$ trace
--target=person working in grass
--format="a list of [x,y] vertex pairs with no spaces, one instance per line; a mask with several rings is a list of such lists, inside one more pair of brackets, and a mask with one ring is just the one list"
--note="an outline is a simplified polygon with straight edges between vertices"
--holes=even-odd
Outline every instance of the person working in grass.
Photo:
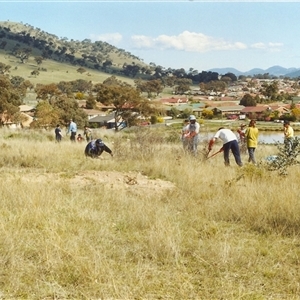
[[86,126],[84,128],[84,133],[83,133],[86,139],[86,141],[87,143],[91,141],[92,139],[92,130]]
[[100,156],[104,151],[108,153],[112,156],[113,156],[112,150],[107,146],[104,143],[101,139],[96,139],[98,140],[93,140],[88,143],[85,148],[85,150],[84,152],[86,157],[96,158]]
[[294,131],[290,124],[291,123],[287,120],[285,120],[283,124],[284,130],[284,142],[286,149],[286,150],[290,152],[292,149],[293,140],[294,136]]
[[240,155],[240,152],[237,138],[233,131],[232,130],[222,127],[218,129],[218,130],[212,139],[210,140],[208,150],[211,151],[213,146],[215,142],[218,138],[222,140],[223,144],[223,146],[219,151],[224,153],[224,161],[226,166],[230,166],[229,154],[231,149],[231,151],[238,166],[243,166]]
[[249,158],[248,157],[248,162],[253,162],[251,163],[256,164],[255,155],[254,155],[256,147],[257,147],[258,143],[258,138],[259,132],[257,127],[256,126],[256,122],[255,120],[251,120],[248,127],[245,132],[245,135],[247,146]]
[[191,152],[194,155],[198,154],[197,153],[197,147],[199,143],[199,138],[200,124],[196,121],[196,117],[194,115],[190,115],[189,118],[189,123],[185,128],[185,134],[184,132],[183,137],[187,142],[187,150]]

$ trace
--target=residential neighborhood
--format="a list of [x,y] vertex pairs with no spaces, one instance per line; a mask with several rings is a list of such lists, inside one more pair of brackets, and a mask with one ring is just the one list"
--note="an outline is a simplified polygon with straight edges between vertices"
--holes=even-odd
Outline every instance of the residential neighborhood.
[[[275,79],[278,85],[278,93],[290,97],[290,101],[285,100],[273,103],[266,103],[266,97],[262,91],[266,85],[271,84],[275,80],[267,79],[255,79],[251,78],[244,81],[231,82],[223,92],[219,91],[207,90],[203,91],[199,88],[192,88],[183,95],[170,95],[164,94],[153,99],[149,99],[153,104],[157,103],[163,107],[162,119],[170,117],[175,118],[182,118],[187,114],[193,113],[197,118],[210,119],[214,118],[235,120],[236,119],[256,119],[262,121],[272,121],[291,115],[291,108],[300,109],[300,93],[294,80]],[[97,103],[97,107],[93,109],[86,109],[86,100],[78,100],[79,107],[86,113],[88,120],[88,125],[97,128],[103,127],[109,129],[114,128],[115,122],[114,106]],[[35,115],[35,106],[25,104],[19,106],[22,117],[20,123],[13,123],[3,115],[2,122],[5,126],[12,128],[25,128],[30,126],[34,119]],[[245,95],[249,95],[254,98],[259,99],[261,103],[257,103],[255,106],[247,106],[239,104]],[[125,127],[125,121],[119,118],[117,122]],[[141,122],[145,120],[140,116]]]

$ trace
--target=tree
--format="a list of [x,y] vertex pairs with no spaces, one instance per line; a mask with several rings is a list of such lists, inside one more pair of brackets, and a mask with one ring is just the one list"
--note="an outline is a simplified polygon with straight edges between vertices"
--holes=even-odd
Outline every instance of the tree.
[[70,119],[72,119],[76,122],[78,127],[82,127],[82,129],[87,122],[87,119],[88,121],[87,115],[79,106],[77,101],[73,99],[69,98],[65,95],[60,95],[54,100],[51,103],[54,108],[58,109],[59,113],[59,123],[66,125],[68,124]]
[[36,86],[36,94],[37,94],[36,98],[39,99],[51,101],[52,99],[60,95],[61,93],[56,84],[52,83],[53,84],[43,85],[41,84]]
[[180,113],[180,112],[177,108],[173,106],[170,110],[169,113],[170,117],[171,115],[173,119],[177,118],[177,117]]
[[237,76],[234,74],[230,72],[228,73],[226,73],[223,77],[222,75],[222,79],[224,77],[229,77],[233,83],[234,82],[237,81]]
[[227,85],[226,84],[224,81],[214,80],[213,80],[206,83],[200,83],[199,86],[201,90],[207,92],[207,91],[214,92],[223,92],[226,88]]
[[76,71],[81,74],[82,74],[87,71],[86,70],[86,69],[82,67],[79,67]]
[[147,81],[144,81],[139,79],[135,81],[136,87],[142,92],[143,92],[147,93],[147,97],[150,98],[152,97],[152,93],[154,93],[157,95],[163,91],[163,87],[162,82],[160,79],[155,79]]
[[279,87],[278,81],[274,81],[270,84],[265,84],[263,87],[262,91],[261,91],[263,95],[264,95],[270,100],[275,100],[278,95]]
[[9,120],[14,121],[14,115],[19,112],[19,107],[22,103],[22,97],[20,91],[16,86],[15,88],[11,82],[10,82],[9,78],[3,75],[0,75],[0,100],[1,98],[0,105],[0,114],[2,114],[4,121],[5,121]]
[[54,108],[48,101],[43,100],[38,103],[36,107],[36,111],[35,114],[36,120],[32,123],[31,127],[38,128],[49,127],[53,127],[58,123],[59,119],[59,113],[58,109]]
[[175,93],[178,94],[184,94],[186,92],[190,91],[190,88],[192,84],[192,80],[191,79],[183,78],[177,78],[175,82],[176,86],[175,87]]
[[43,56],[36,56],[34,59],[38,65],[39,65],[43,62],[44,58]]
[[96,105],[97,103],[93,95],[91,94],[93,93],[90,93],[86,101],[86,106],[85,104],[86,109],[92,109],[96,108]]
[[213,115],[213,111],[208,109],[203,109],[202,114],[203,117],[207,119],[212,119],[214,114]]
[[21,63],[25,63],[28,59],[31,53],[32,49],[30,48],[18,48],[13,52],[15,56],[21,60]]
[[257,103],[256,102],[254,98],[249,94],[245,94],[241,100],[240,101],[239,105],[248,106],[256,106]]
[[117,132],[121,119],[126,120],[130,117],[131,117],[138,114],[133,114],[133,112],[142,114],[147,115],[154,111],[153,107],[148,103],[149,101],[141,97],[139,91],[131,86],[125,85],[115,85],[97,84],[96,89],[97,93],[96,97],[97,101],[105,105],[112,105],[116,108],[114,109],[115,125],[115,129]]
[[3,64],[5,63],[0,62],[0,74],[5,74],[10,72],[10,70],[11,66],[9,65]]
[[39,75],[39,71],[37,70],[33,70],[31,73],[31,75],[35,76],[35,77]]

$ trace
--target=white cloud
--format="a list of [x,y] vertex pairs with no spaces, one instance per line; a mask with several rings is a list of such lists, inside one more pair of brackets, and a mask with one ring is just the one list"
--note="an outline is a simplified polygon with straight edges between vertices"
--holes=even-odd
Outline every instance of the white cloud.
[[119,33],[105,33],[107,34],[102,34],[98,35],[92,34],[90,35],[90,39],[93,41],[102,41],[106,42],[110,44],[116,45],[120,43],[122,40],[122,35]]
[[166,49],[170,49],[181,50],[192,52],[206,52],[214,50],[237,50],[246,49],[247,47],[244,43],[238,42],[231,42],[220,39],[215,38],[199,33],[185,31],[176,36],[161,35],[155,38],[141,35],[135,35],[131,37],[133,44],[136,48],[153,48],[151,49],[157,48],[162,50]]
[[266,51],[276,52],[280,51],[283,46],[283,44],[281,43],[271,43],[273,42],[266,43],[258,42],[260,43],[255,43],[251,45],[251,48],[262,50],[268,50]]

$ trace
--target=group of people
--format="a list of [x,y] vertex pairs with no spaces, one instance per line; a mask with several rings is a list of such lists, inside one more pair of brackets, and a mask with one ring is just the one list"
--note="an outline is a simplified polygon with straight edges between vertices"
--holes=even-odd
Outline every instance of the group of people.
[[[239,141],[237,136],[232,130],[222,127],[220,127],[211,140],[210,138],[208,149],[208,154],[210,153],[216,140],[219,139],[223,142],[223,147],[217,152],[223,152],[225,165],[228,166],[230,165],[229,155],[231,151],[238,166],[242,166],[243,164],[241,158]],[[198,154],[197,153],[197,147],[199,142],[199,138],[200,124],[196,121],[196,117],[190,114],[189,119],[185,120],[184,125],[182,129],[181,139],[183,146],[184,150],[188,151],[194,155]],[[255,150],[258,144],[258,138],[259,132],[255,120],[251,120],[248,127],[245,129],[245,124],[241,124],[241,129],[238,130],[239,137],[241,143],[246,143],[247,148],[249,157],[248,158],[248,162],[256,164],[255,154]]]
[[[225,165],[228,166],[230,165],[229,155],[231,150],[234,157],[235,161],[238,166],[243,166],[242,159],[241,161],[240,147],[237,136],[232,130],[222,127],[221,126],[214,136],[209,142],[208,150],[211,151],[213,146],[215,142],[218,138],[223,142],[223,145],[219,152],[223,152]],[[258,138],[259,132],[256,126],[256,121],[251,119],[249,125],[245,130],[244,127],[246,126],[241,126],[241,129],[237,130],[240,138],[240,141],[246,143],[247,148],[248,152],[248,161],[256,165],[255,153],[258,143]]]
[[[240,166],[244,166],[241,159],[241,152],[245,148],[248,154],[248,162],[251,163],[256,164],[255,151],[258,145],[259,130],[256,126],[256,121],[251,119],[247,128],[246,124],[241,124],[236,135],[231,129],[220,127],[213,137],[209,140],[208,151],[208,156],[212,150],[214,144],[217,139],[222,140],[223,146],[213,155],[223,152],[225,166],[230,166],[230,161],[229,156],[232,151],[236,164]],[[200,124],[196,121],[196,117],[194,115],[190,115],[189,119],[186,119],[182,128],[181,139],[184,150],[196,155],[197,153],[197,146],[199,142],[199,138]],[[294,136],[294,131],[288,120],[283,121],[284,144],[287,152],[291,154]]]
[[[81,142],[85,140],[88,144],[92,139],[92,130],[86,126],[85,125],[83,133],[84,137],[80,134],[78,134],[77,136],[77,125],[71,118],[70,121],[67,131],[67,136],[70,132],[70,138],[71,142],[77,142],[75,141]],[[57,142],[61,142],[63,135],[62,136],[62,131],[59,123],[56,127],[55,130],[55,138]]]
[[[71,118],[67,132],[68,135],[70,132],[70,138],[71,142],[76,142],[76,140],[79,142],[86,140],[87,144],[84,151],[86,157],[96,158],[100,156],[103,152],[106,152],[113,156],[112,150],[100,139],[97,139],[93,140],[92,134],[92,130],[86,126],[84,128],[83,135],[85,136],[85,140],[80,133],[77,135],[77,125]],[[55,129],[55,138],[57,142],[61,142],[62,138],[63,137],[61,128],[59,124],[58,123]]]

